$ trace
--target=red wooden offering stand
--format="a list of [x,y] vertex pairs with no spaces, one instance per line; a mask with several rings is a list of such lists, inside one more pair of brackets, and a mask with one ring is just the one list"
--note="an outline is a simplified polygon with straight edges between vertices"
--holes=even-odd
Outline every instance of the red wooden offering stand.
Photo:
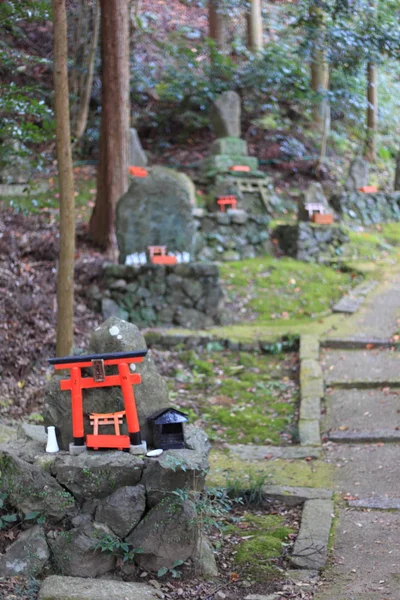
[[230,195],[232,196],[222,196],[218,197],[217,202],[220,208],[220,212],[225,212],[225,207],[228,206],[233,207],[231,208],[236,209],[237,205],[237,200],[236,196]]
[[364,193],[377,193],[378,191],[378,187],[376,186],[369,186],[368,185],[358,188],[358,191],[360,191]]
[[[60,380],[60,390],[70,390],[72,403],[72,422],[74,446],[86,446],[94,449],[107,448],[128,449],[132,446],[138,446],[142,444],[138,417],[133,389],[132,385],[141,383],[141,375],[130,372],[129,364],[142,362],[148,350],[136,352],[101,354],[48,359],[48,362],[54,366],[56,370],[70,370],[70,378]],[[83,389],[99,388],[120,386],[122,390],[123,401],[125,410],[118,413],[104,414],[93,413],[90,417],[94,428],[94,434],[87,434],[85,440],[83,413]],[[104,425],[114,423],[115,435],[98,435],[98,425]],[[123,415],[127,415],[128,435],[119,435],[119,425]],[[105,375],[105,366],[117,365],[118,369],[118,375]],[[93,367],[93,377],[82,377],[82,368]]]
[[228,170],[235,172],[250,172],[250,168],[249,166],[241,165],[235,165],[229,168],[231,169]]
[[144,168],[143,167],[129,166],[129,173],[131,176],[140,177],[147,177],[148,175],[148,171]]
[[151,263],[156,264],[173,265],[177,264],[177,260],[176,256],[167,255],[167,251],[166,246],[149,246],[148,249]]

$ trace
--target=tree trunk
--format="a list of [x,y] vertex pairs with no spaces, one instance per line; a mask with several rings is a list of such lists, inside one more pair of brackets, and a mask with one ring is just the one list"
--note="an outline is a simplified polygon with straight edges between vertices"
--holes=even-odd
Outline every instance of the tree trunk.
[[256,52],[260,52],[263,47],[263,30],[262,17],[261,0],[250,0],[250,4],[248,8],[247,17],[247,36],[248,48]]
[[87,72],[84,84],[84,88],[81,93],[75,127],[75,140],[77,144],[83,135],[87,125],[89,109],[90,97],[93,81],[95,63],[95,59],[99,36],[100,26],[100,8],[97,1],[94,18],[92,38],[87,63]]
[[396,191],[400,191],[400,150],[397,155],[396,162],[395,177],[394,186],[394,190]]
[[75,225],[74,192],[70,131],[68,76],[68,58],[67,25],[65,0],[52,0],[54,27],[54,78],[55,100],[56,135],[57,154],[60,194],[60,244],[57,281],[57,337],[56,352],[57,356],[70,355],[73,345],[73,320],[74,286]]
[[322,131],[324,127],[324,121],[326,112],[326,99],[323,94],[328,90],[329,72],[329,68],[327,60],[325,42],[325,16],[322,9],[314,5],[310,9],[310,17],[313,23],[315,30],[311,60],[311,90],[320,96],[314,104],[313,109],[313,124],[315,129]]
[[368,103],[367,108],[367,132],[365,148],[365,158],[370,162],[374,162],[376,158],[376,137],[378,122],[378,99],[377,76],[377,66],[370,62],[367,65],[367,99]]
[[227,39],[227,16],[223,12],[223,8],[219,0],[209,0],[209,37],[214,40],[218,50],[222,52],[227,52],[228,48]]
[[116,202],[126,192],[128,184],[129,90],[129,25],[128,0],[100,0],[101,10],[101,45],[102,67],[102,109],[100,133],[100,152],[97,182],[97,194],[96,203],[90,222],[90,233],[94,242],[105,250],[116,250],[114,218]]

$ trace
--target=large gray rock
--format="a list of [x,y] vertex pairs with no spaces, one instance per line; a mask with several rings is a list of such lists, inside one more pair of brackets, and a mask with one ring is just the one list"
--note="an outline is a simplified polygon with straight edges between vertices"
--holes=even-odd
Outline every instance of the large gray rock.
[[177,489],[184,489],[201,491],[204,487],[205,479],[208,469],[208,463],[206,454],[200,454],[194,450],[184,449],[179,450],[169,450],[165,452],[159,457],[151,459],[146,459],[145,467],[141,483],[145,486],[147,495],[148,505],[154,506],[169,493]]
[[139,522],[144,513],[146,505],[146,499],[145,488],[141,485],[129,486],[122,487],[100,502],[97,508],[95,516],[96,521],[106,524],[119,538],[125,538]]
[[85,452],[77,456],[64,454],[57,456],[51,468],[52,474],[63,487],[68,489],[79,501],[95,498],[105,498],[121,487],[137,485],[142,475],[143,460],[137,456],[121,452],[112,451],[99,453]]
[[40,590],[38,600],[122,600],[126,599],[133,600],[159,600],[160,596],[154,588],[143,583],[122,582],[111,580],[90,580],[76,577],[52,576],[45,579]]
[[217,138],[234,137],[240,138],[241,130],[240,118],[241,116],[241,102],[240,97],[235,91],[228,91],[221,94],[213,103],[210,114],[212,126]]
[[0,491],[7,494],[8,500],[11,505],[25,515],[36,511],[45,516],[52,522],[60,522],[70,510],[74,508],[75,504],[73,497],[49,474],[36,465],[27,463],[16,456],[13,452],[2,450],[0,454]]
[[134,253],[146,251],[149,245],[162,245],[167,246],[169,251],[186,251],[192,254],[192,241],[194,233],[194,219],[192,215],[192,210],[195,204],[195,190],[193,182],[184,174],[162,167],[154,167],[146,178],[134,178],[127,192],[118,202],[116,212],[116,234],[120,253],[119,260],[123,264],[127,256]]
[[[134,391],[142,437],[145,441],[151,439],[147,418],[152,414],[169,405],[168,390],[166,383],[158,373],[150,352],[141,363],[137,364],[137,372],[142,376],[142,383],[134,386]],[[142,334],[136,326],[121,320],[116,317],[111,317],[93,333],[88,349],[89,353],[124,352],[147,349],[146,343]],[[46,391],[44,416],[46,425],[55,425],[57,429],[57,437],[60,448],[67,450],[72,438],[71,403],[70,392],[59,390],[59,377],[54,377],[47,387]],[[122,397],[120,388],[113,388],[85,390],[83,396],[84,412],[86,416],[89,412],[108,413],[123,409]],[[86,433],[93,433],[89,420],[85,415],[84,424]],[[107,427],[101,429],[101,433],[107,433]],[[126,430],[126,424],[122,430]]]
[[96,548],[103,536],[113,535],[105,525],[94,523],[88,523],[82,527],[60,532],[55,539],[49,539],[49,542],[54,560],[59,571],[66,575],[77,577],[95,578],[111,571],[115,568],[116,560],[116,556],[102,551]]
[[40,573],[50,557],[49,549],[42,528],[35,526],[20,534],[17,540],[11,544],[3,555],[0,555],[0,576],[5,577],[21,576],[26,577],[35,577]]
[[345,184],[345,189],[348,191],[356,191],[363,186],[367,185],[368,181],[369,166],[367,161],[365,161],[361,156],[357,156],[351,163],[349,168],[349,172]]
[[148,163],[148,159],[143,149],[136,129],[134,128],[130,128],[129,133],[129,165],[135,166],[146,167]]
[[165,499],[153,508],[125,540],[136,548],[141,548],[144,552],[136,555],[136,560],[140,566],[152,571],[156,571],[163,567],[171,568],[177,559],[184,561],[195,555],[199,541],[199,525],[195,505],[189,500],[182,502],[177,497]]

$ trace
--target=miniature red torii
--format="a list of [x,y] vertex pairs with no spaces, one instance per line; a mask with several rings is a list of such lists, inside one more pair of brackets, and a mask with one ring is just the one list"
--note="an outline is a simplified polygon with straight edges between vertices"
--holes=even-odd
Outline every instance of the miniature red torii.
[[[128,449],[133,453],[146,452],[146,443],[142,442],[136,404],[132,385],[141,383],[141,374],[131,373],[129,365],[133,363],[140,363],[147,354],[147,350],[143,351],[127,352],[64,357],[48,359],[48,362],[54,366],[56,370],[69,369],[71,378],[60,380],[60,390],[71,390],[73,442],[70,446],[71,453],[78,453],[86,447],[95,448],[107,448]],[[128,429],[128,435],[110,435],[88,434],[85,440],[83,413],[83,389],[99,388],[117,386],[121,387]],[[118,375],[105,375],[104,366],[118,365]],[[93,377],[82,377],[82,368],[93,367]],[[96,414],[97,420],[102,416]]]

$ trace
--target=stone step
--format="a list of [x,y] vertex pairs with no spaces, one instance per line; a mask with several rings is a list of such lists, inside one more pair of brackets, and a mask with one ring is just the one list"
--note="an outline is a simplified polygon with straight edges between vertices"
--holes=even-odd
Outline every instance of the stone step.
[[367,346],[372,346],[375,348],[389,348],[393,346],[393,342],[389,339],[371,337],[357,338],[353,337],[333,338],[329,337],[321,340],[320,345],[321,348],[332,349],[353,350],[366,349]]
[[315,595],[314,600],[396,600],[400,597],[399,588],[400,541],[398,532],[400,527],[400,515],[397,511],[384,513],[377,511],[366,512],[346,509],[339,512],[339,520],[335,530],[335,539],[332,552],[333,556],[332,566],[325,575],[324,582]]
[[364,302],[367,294],[373,290],[377,286],[377,281],[371,280],[362,283],[355,287],[350,293],[346,295],[337,303],[332,308],[333,312],[346,313],[352,314],[358,310]]
[[122,600],[127,597],[130,600],[159,600],[160,596],[157,589],[143,583],[131,583],[112,580],[103,580],[58,576],[50,576],[44,580],[39,592],[38,600]]
[[[332,393],[328,393],[325,400],[326,408],[326,415],[322,430],[328,431],[327,438],[333,441],[355,443],[359,442],[400,441],[400,400],[398,391],[390,390],[383,392],[379,390],[367,390],[353,389],[349,390],[335,389]],[[395,429],[399,425],[399,430]]]
[[330,463],[336,467],[332,480],[334,491],[342,495],[350,495],[358,497],[365,497],[377,495],[396,498],[400,496],[400,444],[370,444],[356,445],[331,443],[325,446],[325,454],[326,462]]
[[321,360],[324,372],[324,376],[325,384],[332,387],[339,386],[344,388],[359,387],[359,388],[376,387],[400,386],[400,354],[391,350],[379,349],[372,349],[370,350],[356,350],[352,351],[340,350],[327,350],[322,352],[321,356]]
[[327,439],[332,442],[349,444],[368,443],[396,443],[400,442],[400,431],[380,430],[375,430],[373,431],[330,431],[327,435]]
[[348,503],[349,507],[376,510],[400,510],[400,497],[394,498],[383,496],[371,496],[369,497],[356,498],[353,500],[349,500]]

